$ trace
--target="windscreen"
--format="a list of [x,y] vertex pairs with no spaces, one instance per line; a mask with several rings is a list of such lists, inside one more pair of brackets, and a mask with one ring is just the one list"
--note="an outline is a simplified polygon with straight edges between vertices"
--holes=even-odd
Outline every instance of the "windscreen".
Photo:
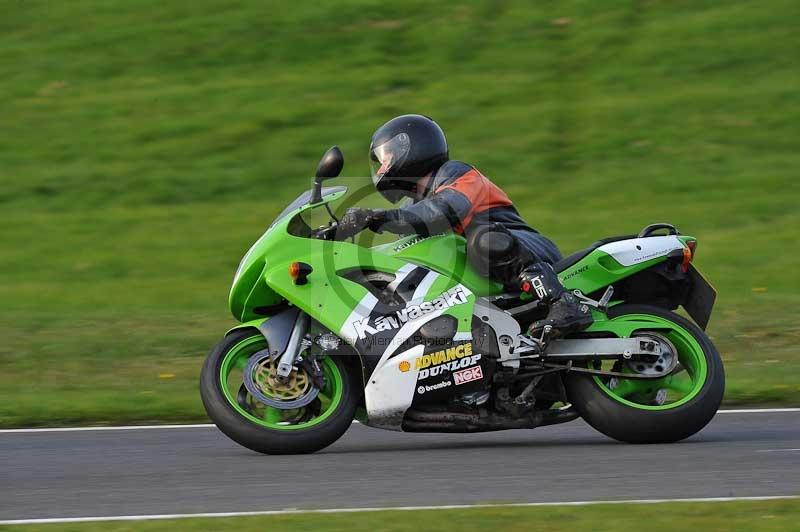
[[[299,196],[282,211],[274,220],[270,226],[270,229],[272,227],[282,219],[295,210],[309,203],[312,193],[310,189]],[[322,196],[323,198],[329,195],[347,190],[347,187],[341,186],[335,187],[322,188]]]

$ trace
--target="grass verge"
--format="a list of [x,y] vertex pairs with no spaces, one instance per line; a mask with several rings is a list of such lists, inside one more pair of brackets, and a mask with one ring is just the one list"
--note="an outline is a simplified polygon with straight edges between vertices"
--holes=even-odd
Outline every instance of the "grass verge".
[[637,532],[645,528],[653,532],[680,530],[729,531],[780,531],[795,530],[800,514],[800,507],[795,500],[720,502],[704,503],[612,504],[584,506],[507,507],[448,510],[390,511],[352,513],[300,514],[227,518],[205,518],[172,520],[83,523],[11,526],[8,530],[55,532],[69,532],[73,531],[154,532],[165,530],[202,530],[277,531],[286,530],[355,531],[405,531],[432,530],[483,531],[491,529],[514,531],[546,531],[551,532],[600,529]]

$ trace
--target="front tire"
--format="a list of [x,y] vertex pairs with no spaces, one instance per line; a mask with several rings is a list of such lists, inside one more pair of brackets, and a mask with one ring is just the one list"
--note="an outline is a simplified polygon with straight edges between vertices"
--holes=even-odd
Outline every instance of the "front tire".
[[201,371],[200,386],[201,396],[206,412],[220,430],[239,444],[257,452],[268,454],[295,454],[315,452],[335,442],[351,426],[358,402],[357,387],[351,371],[339,357],[327,357],[321,362],[327,383],[313,404],[299,411],[280,410],[257,403],[244,388],[239,375],[251,355],[266,348],[266,342],[258,330],[244,330],[230,333],[211,351]]
[[[684,439],[696,433],[708,424],[717,412],[723,397],[725,382],[723,365],[719,354],[707,335],[692,322],[672,312],[648,305],[620,305],[609,310],[609,319],[620,319],[642,317],[653,317],[670,323],[670,329],[661,331],[676,347],[679,360],[686,373],[683,383],[672,375],[651,383],[622,378],[613,390],[609,385],[609,380],[575,372],[566,374],[565,381],[568,398],[580,414],[592,427],[614,439],[630,443],[669,443]],[[666,405],[647,400],[657,386],[664,386],[663,390],[673,387],[684,392],[683,396],[679,395]]]

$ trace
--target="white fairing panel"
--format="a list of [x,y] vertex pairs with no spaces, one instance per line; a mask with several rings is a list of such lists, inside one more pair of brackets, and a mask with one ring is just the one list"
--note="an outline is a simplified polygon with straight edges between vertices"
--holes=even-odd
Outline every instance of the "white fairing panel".
[[660,257],[665,256],[672,251],[682,249],[686,246],[674,235],[655,237],[637,238],[619,241],[606,244],[597,249],[608,254],[623,266],[631,266]]
[[365,399],[368,416],[367,424],[381,428],[399,431],[406,410],[411,406],[415,391],[418,371],[414,370],[401,371],[400,366],[401,362],[406,362],[405,367],[413,368],[415,359],[423,355],[424,345],[418,345],[386,361],[375,369],[365,389]]
[[[413,403],[415,392],[422,393],[426,387],[417,382],[421,371],[417,366],[416,360],[424,354],[425,350],[423,345],[417,345],[395,356],[381,361],[372,374],[365,389],[365,400],[367,412],[367,425],[380,428],[398,431],[402,431],[402,423],[405,413]],[[472,334],[468,332],[459,332],[453,337],[453,342],[467,342],[472,340]],[[481,354],[475,354],[471,356],[473,365],[480,359]],[[464,360],[471,359],[467,356]]]

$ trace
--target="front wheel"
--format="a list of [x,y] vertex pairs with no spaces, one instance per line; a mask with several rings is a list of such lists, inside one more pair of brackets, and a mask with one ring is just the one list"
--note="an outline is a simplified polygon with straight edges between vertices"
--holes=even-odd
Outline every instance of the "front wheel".
[[[254,365],[267,347],[264,337],[256,330],[235,331],[225,337],[210,353],[201,372],[200,387],[202,401],[209,416],[221,431],[238,443],[254,451],[269,454],[290,454],[316,452],[336,441],[351,425],[358,402],[357,388],[351,371],[340,358],[327,356],[318,360],[325,378],[325,386],[318,390],[311,390],[311,379],[300,369],[294,371],[291,382],[279,383],[269,374],[274,365],[268,362]],[[255,372],[249,386],[257,385],[256,393],[280,402],[290,401],[310,392],[315,394],[312,401],[297,408],[279,408],[268,406],[254,397],[245,383],[246,371]]]
[[[569,400],[585,420],[597,430],[617,440],[632,443],[666,443],[678,441],[693,435],[707,425],[716,413],[723,398],[725,380],[722,362],[718,352],[706,334],[692,322],[676,314],[657,307],[642,305],[621,305],[611,309],[608,316],[613,320],[633,320],[651,323],[651,327],[636,331],[633,335],[664,342],[678,359],[677,368],[666,377],[650,380],[599,377],[575,372],[566,374],[565,384]],[[613,370],[631,373],[661,372],[662,368],[657,360],[654,364],[628,363],[617,363]]]

